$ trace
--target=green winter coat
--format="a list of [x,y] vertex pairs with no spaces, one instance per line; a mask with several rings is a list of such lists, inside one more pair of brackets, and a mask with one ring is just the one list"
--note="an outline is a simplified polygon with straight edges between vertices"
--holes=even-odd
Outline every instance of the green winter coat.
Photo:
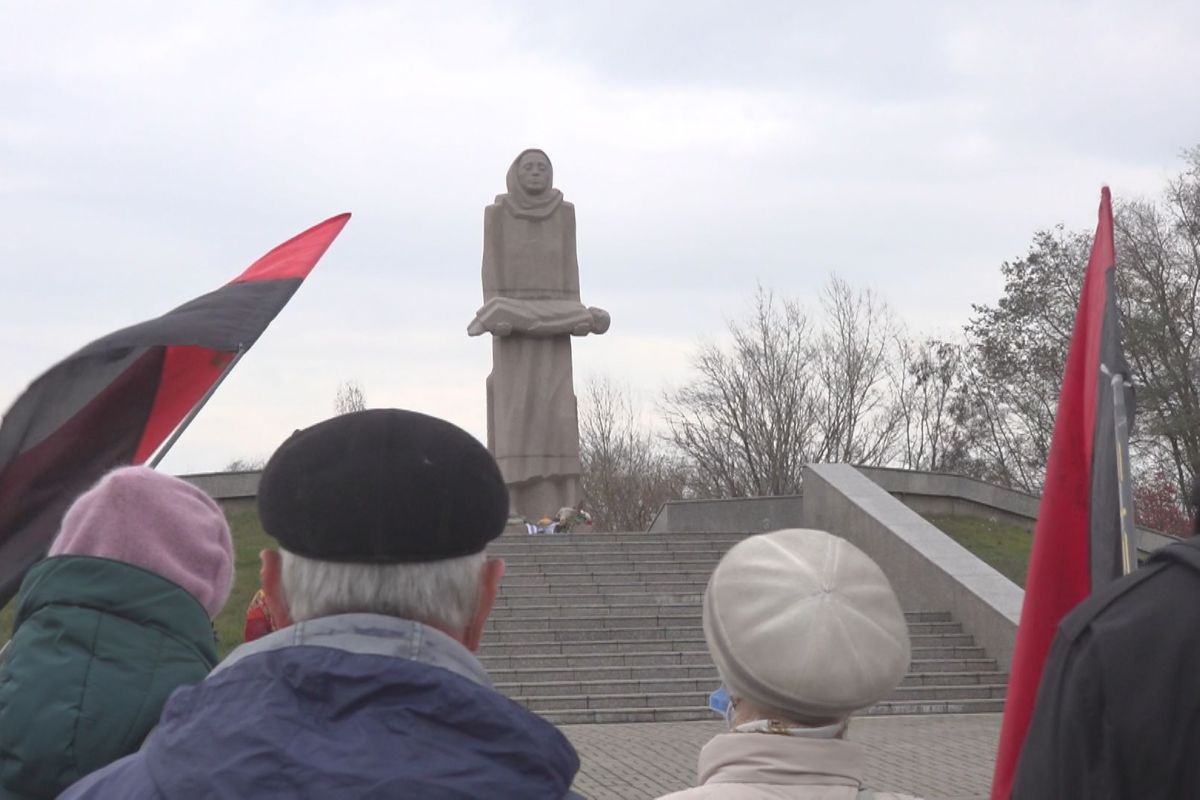
[[52,798],[83,776],[139,749],[172,691],[181,685],[199,683],[218,661],[210,619],[200,603],[182,587],[156,574],[124,562],[83,556],[60,556],[40,561],[26,575],[19,594],[12,641],[0,655],[0,799],[9,800]]

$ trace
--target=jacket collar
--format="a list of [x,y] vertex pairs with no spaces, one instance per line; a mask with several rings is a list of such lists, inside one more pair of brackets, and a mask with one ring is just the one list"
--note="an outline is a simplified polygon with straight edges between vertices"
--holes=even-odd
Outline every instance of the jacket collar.
[[702,748],[699,759],[699,779],[702,784],[743,783],[786,785],[810,785],[861,786],[865,775],[865,752],[861,744],[840,739],[814,739],[763,733],[728,733],[715,736]]
[[209,665],[217,663],[216,643],[211,621],[200,602],[182,587],[156,573],[126,562],[98,557],[75,555],[49,557],[39,562],[26,573],[18,598],[14,630],[35,613],[50,608],[84,608],[128,620],[138,625],[155,629],[171,637],[185,641],[197,649]]
[[479,684],[490,687],[490,680],[483,666],[466,647],[441,631],[418,622],[379,614],[356,613],[329,616],[297,623],[236,648],[213,670],[215,674],[250,656],[297,646],[325,647],[353,654],[378,655],[401,658],[446,669]]

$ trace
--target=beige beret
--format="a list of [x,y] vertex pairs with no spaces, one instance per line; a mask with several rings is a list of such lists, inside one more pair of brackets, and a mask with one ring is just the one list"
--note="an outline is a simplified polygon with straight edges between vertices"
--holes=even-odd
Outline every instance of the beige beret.
[[906,620],[890,584],[878,565],[852,544],[821,530],[792,529],[752,536],[735,545],[720,561],[709,581],[704,597],[703,626],[710,653],[731,695],[798,721],[824,721],[843,718],[884,698],[899,684],[909,667],[910,649]]

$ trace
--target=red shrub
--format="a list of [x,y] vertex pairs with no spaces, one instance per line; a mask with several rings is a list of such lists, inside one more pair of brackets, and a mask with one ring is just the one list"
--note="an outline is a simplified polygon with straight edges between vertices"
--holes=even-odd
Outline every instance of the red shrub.
[[1136,521],[1138,525],[1178,536],[1190,536],[1192,532],[1192,523],[1190,514],[1180,493],[1177,483],[1165,474],[1160,472],[1136,482],[1134,488],[1134,503],[1136,511]]

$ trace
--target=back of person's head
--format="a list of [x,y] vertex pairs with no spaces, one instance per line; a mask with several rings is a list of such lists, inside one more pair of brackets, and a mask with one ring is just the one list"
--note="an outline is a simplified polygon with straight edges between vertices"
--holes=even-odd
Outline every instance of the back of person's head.
[[466,628],[479,608],[485,545],[503,532],[508,516],[508,492],[494,459],[476,439],[448,422],[415,412],[393,409],[375,409],[337,416],[294,434],[272,455],[262,475],[257,497],[264,530],[279,542],[282,550],[281,588],[291,619],[297,622],[335,614],[376,613],[419,621],[456,634]]
[[60,531],[49,550],[49,556],[82,555],[113,559],[141,567],[180,585],[198,600],[212,619],[228,600],[233,578],[233,554],[229,527],[219,506],[202,490],[180,479],[140,466],[118,468],[104,476],[96,485],[75,500],[66,513]]
[[823,725],[839,721],[891,694],[906,673],[911,656],[906,620],[889,582],[878,565],[851,543],[822,531],[794,529],[752,536],[738,543],[720,560],[704,593],[703,626],[710,653],[732,698],[747,701],[770,718],[808,725]]

